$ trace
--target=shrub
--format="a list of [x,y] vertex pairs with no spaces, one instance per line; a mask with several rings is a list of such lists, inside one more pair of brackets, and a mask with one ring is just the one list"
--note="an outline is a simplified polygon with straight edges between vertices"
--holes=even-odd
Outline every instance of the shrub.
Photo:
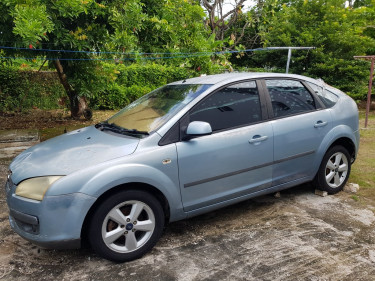
[[20,71],[11,66],[3,66],[0,69],[0,112],[11,111],[23,111],[35,107],[43,109],[51,109],[58,108],[59,106],[58,102],[61,97],[66,96],[55,72]]
[[103,64],[103,83],[107,83],[104,91],[92,95],[90,101],[90,107],[97,109],[116,109],[121,108],[149,92],[168,83],[192,77],[197,74],[186,68],[160,65],[156,64],[141,65],[137,64],[128,65],[128,66],[120,64]]

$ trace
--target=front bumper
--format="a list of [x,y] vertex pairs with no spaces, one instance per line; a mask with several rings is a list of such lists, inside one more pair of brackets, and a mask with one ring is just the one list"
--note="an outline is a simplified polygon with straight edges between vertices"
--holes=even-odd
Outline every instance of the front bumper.
[[22,237],[31,242],[42,247],[58,249],[79,248],[81,239],[81,232],[84,220],[90,208],[97,199],[82,193],[74,193],[56,196],[47,196],[41,201],[32,200],[15,195],[15,190],[16,186],[12,183],[11,178],[8,178],[5,188],[7,196],[7,202],[9,209],[9,219],[12,229]]

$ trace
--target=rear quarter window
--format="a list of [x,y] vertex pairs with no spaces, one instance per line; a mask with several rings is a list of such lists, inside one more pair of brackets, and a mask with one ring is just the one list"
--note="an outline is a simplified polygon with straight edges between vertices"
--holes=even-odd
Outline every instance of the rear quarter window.
[[339,98],[338,95],[334,94],[333,92],[323,88],[315,84],[308,82],[307,81],[308,84],[315,92],[319,97],[322,102],[326,107],[326,108],[330,108],[334,106],[337,102]]

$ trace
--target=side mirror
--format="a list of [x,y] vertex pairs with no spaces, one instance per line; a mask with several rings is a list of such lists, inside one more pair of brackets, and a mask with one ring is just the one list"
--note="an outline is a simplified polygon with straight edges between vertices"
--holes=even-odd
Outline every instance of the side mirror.
[[187,140],[197,136],[200,136],[212,134],[212,129],[210,124],[206,122],[200,121],[192,121],[188,126],[186,130],[186,138]]

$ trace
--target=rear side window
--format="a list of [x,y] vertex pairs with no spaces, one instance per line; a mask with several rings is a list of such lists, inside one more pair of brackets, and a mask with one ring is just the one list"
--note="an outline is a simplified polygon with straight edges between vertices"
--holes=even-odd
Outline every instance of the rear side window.
[[190,113],[190,122],[195,121],[204,121],[210,123],[213,131],[223,130],[245,125],[261,121],[261,110],[258,90],[255,81],[249,81],[235,84],[219,90],[201,101],[198,105],[194,107]]
[[267,88],[271,99],[274,117],[280,117],[292,115],[310,111],[315,110],[316,107],[314,99],[310,93],[303,85],[301,82],[292,80],[266,80]]
[[328,108],[332,107],[337,103],[338,99],[339,99],[337,95],[330,91],[326,89],[323,90],[323,88],[312,83],[308,82],[307,82],[308,84],[315,92],[319,97],[323,104]]

